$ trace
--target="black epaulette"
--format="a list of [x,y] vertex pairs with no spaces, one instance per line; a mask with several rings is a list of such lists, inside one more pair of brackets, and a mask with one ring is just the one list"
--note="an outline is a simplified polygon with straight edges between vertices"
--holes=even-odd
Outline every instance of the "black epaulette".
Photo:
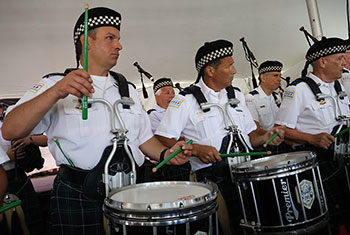
[[44,78],[48,78],[54,76],[66,76],[66,74],[64,73],[50,73],[42,77],[44,80]]
[[342,73],[350,73],[350,71],[344,69],[343,68]]
[[253,95],[258,95],[260,93],[258,91],[254,90],[250,92],[249,93],[249,94],[255,96]]
[[303,82],[305,81],[301,78],[299,78],[295,80],[289,85],[293,86],[296,86],[298,84],[302,82]]
[[69,73],[75,70],[77,70],[77,68],[68,68],[62,73],[51,73],[44,76],[42,77],[44,78],[48,78],[52,76],[65,76]]
[[154,111],[156,111],[156,109],[149,109],[147,112],[148,115]]

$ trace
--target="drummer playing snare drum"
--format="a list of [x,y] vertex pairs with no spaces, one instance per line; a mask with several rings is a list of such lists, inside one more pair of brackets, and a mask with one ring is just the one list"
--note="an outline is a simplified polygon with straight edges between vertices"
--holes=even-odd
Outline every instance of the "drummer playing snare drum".
[[[155,134],[158,136],[162,143],[168,146],[173,145],[180,136],[193,140],[193,156],[190,160],[192,169],[196,174],[198,181],[203,181],[207,179],[217,183],[228,207],[229,215],[221,215],[220,210],[226,207],[219,205],[219,216],[221,227],[226,222],[231,224],[225,226],[224,230],[229,234],[235,234],[230,227],[237,232],[240,219],[240,209],[238,196],[234,190],[228,166],[225,161],[221,161],[219,150],[223,139],[227,134],[224,122],[224,117],[219,108],[213,107],[208,111],[203,111],[195,98],[193,94],[184,92],[176,96],[171,102]],[[233,44],[225,39],[205,43],[198,51],[195,58],[195,63],[198,74],[197,80],[195,84],[209,103],[214,103],[223,106],[228,102],[228,96],[225,88],[230,87],[236,70],[234,66],[233,51]],[[270,144],[277,145],[283,140],[284,132],[283,128],[274,128],[262,135],[255,132],[256,126],[246,106],[243,94],[234,88],[235,97],[241,101],[236,108],[230,108],[229,111],[235,123],[239,128],[246,143],[253,146],[259,146],[266,142],[276,132],[280,135]]]
[[[330,221],[333,234],[339,234],[339,226],[346,224],[349,226],[350,222],[349,196],[344,171],[340,169],[338,163],[333,160],[333,154],[332,145],[335,139],[333,130],[337,130],[336,126],[341,124],[338,117],[341,116],[350,117],[349,102],[348,97],[341,97],[340,92],[344,90],[343,86],[339,83],[338,79],[342,76],[342,71],[344,64],[344,53],[346,49],[345,43],[342,39],[336,38],[323,38],[322,40],[315,43],[310,47],[306,54],[306,63],[302,74],[302,78],[294,81],[290,86],[285,89],[283,101],[276,118],[276,124],[287,126],[285,136],[286,140],[293,141],[295,150],[310,150],[316,152],[319,164],[330,215]],[[306,76],[308,65],[312,65],[313,71]],[[317,99],[315,94],[318,89],[321,94],[319,97],[323,97],[323,99]],[[309,85],[310,81],[315,85]],[[307,84],[306,79],[309,80]]]
[[[61,74],[52,74],[47,76],[31,88],[7,114],[2,129],[4,138],[9,140],[22,138],[30,134],[41,133],[46,133],[49,139],[48,146],[61,170],[55,180],[50,204],[50,234],[103,234],[102,201],[89,198],[83,193],[86,177],[99,161],[105,148],[111,144],[111,140],[115,134],[111,133],[110,112],[106,105],[93,102],[89,108],[89,116],[87,120],[82,120],[82,114],[77,97],[81,98],[83,93],[86,97],[103,98],[111,104],[122,98],[118,87],[122,87],[122,83],[116,83],[109,70],[116,65],[122,46],[120,42],[120,33],[121,15],[112,9],[101,7],[88,10],[88,72],[82,69],[83,57],[82,49],[84,44],[84,12],[79,18],[74,28],[74,41],[78,66],[76,70]],[[126,135],[134,159],[139,167],[144,162],[144,154],[156,160],[160,160],[161,154],[166,157],[181,146],[184,151],[170,161],[169,164],[183,164],[188,161],[192,147],[183,141],[168,149],[164,146],[152,135],[150,122],[146,112],[142,110],[137,92],[133,85],[126,84],[130,98],[136,103],[125,107],[120,107],[120,115],[128,131]],[[120,128],[121,124],[116,121],[116,128]]]

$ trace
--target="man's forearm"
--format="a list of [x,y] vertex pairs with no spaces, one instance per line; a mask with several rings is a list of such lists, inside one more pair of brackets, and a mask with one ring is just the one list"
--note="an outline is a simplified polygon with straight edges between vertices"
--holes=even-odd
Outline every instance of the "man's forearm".
[[34,128],[42,119],[45,115],[50,109],[57,101],[51,93],[50,88],[42,94],[18,106],[12,110],[6,116],[2,128],[2,134],[5,139],[10,140],[23,138],[29,135]]

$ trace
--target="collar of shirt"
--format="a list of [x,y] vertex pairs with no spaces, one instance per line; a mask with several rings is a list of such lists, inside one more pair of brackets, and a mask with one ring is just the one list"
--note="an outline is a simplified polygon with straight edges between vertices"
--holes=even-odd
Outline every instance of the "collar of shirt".
[[268,96],[261,87],[260,85],[256,90],[258,91],[259,95],[260,98],[271,97],[271,95]]
[[199,82],[195,85],[198,85],[201,89],[201,90],[205,97],[207,97],[208,101],[208,102],[219,103],[220,103],[219,101],[223,96],[227,94],[226,90],[224,89],[220,90],[219,92],[215,92],[214,90],[210,88],[204,83],[203,78],[201,78]]
[[155,108],[157,112],[162,113],[163,113],[167,110],[161,107],[157,104],[156,104]]
[[325,87],[329,89],[329,88],[334,87],[334,82],[329,83],[325,82],[312,73],[311,74],[310,72],[309,77],[312,79],[321,87]]
[[92,80],[93,80],[93,86],[102,90],[108,89],[108,88],[113,86],[114,82],[114,80],[113,78],[109,73],[108,76],[102,76],[90,75]]

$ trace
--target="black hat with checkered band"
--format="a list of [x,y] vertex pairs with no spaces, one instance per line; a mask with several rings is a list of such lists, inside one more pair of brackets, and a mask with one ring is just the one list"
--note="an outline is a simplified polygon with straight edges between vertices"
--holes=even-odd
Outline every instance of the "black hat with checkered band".
[[307,52],[305,57],[306,59],[306,63],[304,68],[302,72],[302,77],[306,76],[308,66],[313,62],[319,59],[320,58],[334,54],[342,53],[346,53],[345,52],[347,48],[347,44],[343,39],[337,38],[329,38],[323,37],[322,40],[316,42],[311,46]]
[[283,68],[283,64],[281,62],[277,61],[266,61],[262,63],[261,63],[258,69],[259,74],[263,74],[269,72],[281,72],[282,68]]
[[153,86],[154,93],[158,92],[157,91],[163,87],[169,86],[174,87],[173,84],[172,80],[169,78],[161,78],[156,81],[155,82]]
[[[233,44],[230,42],[226,40],[221,39],[216,41],[208,42],[204,43],[204,45],[198,49],[198,50],[195,57],[195,64],[198,74],[200,74],[204,67],[211,62],[215,60],[233,55]],[[199,80],[198,78],[197,81]]]
[[[106,26],[111,26],[116,28],[120,31],[121,21],[121,14],[109,8],[103,7],[98,7],[96,8],[92,8],[88,10],[88,29],[91,30],[99,27]],[[85,12],[83,12],[78,19],[75,25],[73,37],[74,37],[74,44],[76,44],[79,39],[80,35],[84,34],[84,24]]]

